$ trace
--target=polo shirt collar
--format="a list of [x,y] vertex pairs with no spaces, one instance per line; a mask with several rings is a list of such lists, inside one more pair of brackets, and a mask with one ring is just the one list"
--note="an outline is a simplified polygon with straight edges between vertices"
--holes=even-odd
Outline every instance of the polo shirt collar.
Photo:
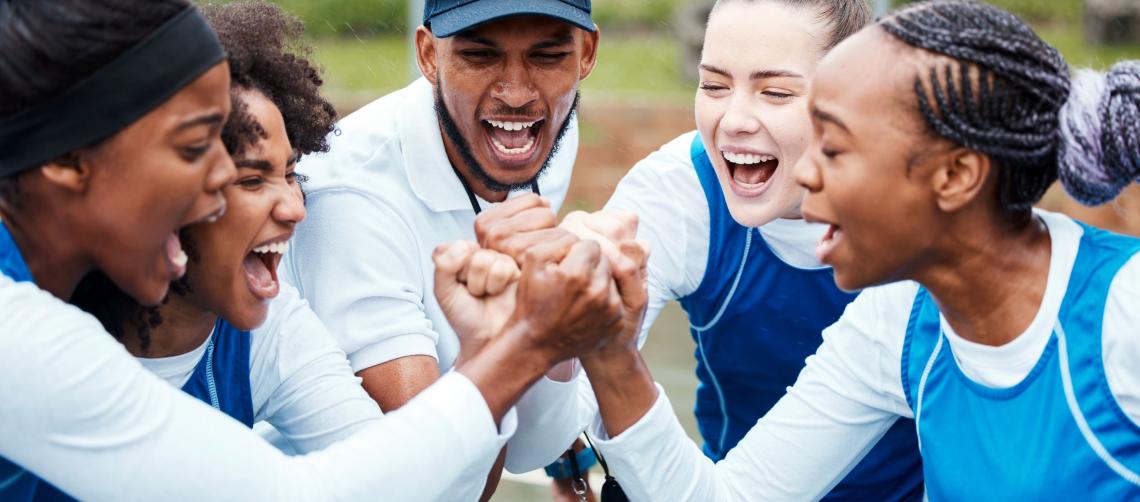
[[434,212],[472,210],[466,191],[446,154],[440,127],[434,107],[433,88],[427,80],[421,77],[410,85],[407,100],[400,109],[399,133],[404,164],[412,190],[423,203]]

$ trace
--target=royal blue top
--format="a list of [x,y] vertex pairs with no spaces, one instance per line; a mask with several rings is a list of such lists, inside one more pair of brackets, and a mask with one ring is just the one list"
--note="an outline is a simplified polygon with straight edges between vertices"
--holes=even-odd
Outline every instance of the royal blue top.
[[927,291],[920,288],[911,310],[902,356],[901,374],[904,391],[916,419],[925,467],[926,484],[930,500],[1140,500],[1140,429],[1123,411],[1110,391],[1102,358],[1102,327],[1109,288],[1118,271],[1140,250],[1140,240],[1081,225],[1084,231],[1054,332],[1035,366],[1021,382],[1009,388],[992,388],[974,382],[962,372],[941,329],[939,309]]

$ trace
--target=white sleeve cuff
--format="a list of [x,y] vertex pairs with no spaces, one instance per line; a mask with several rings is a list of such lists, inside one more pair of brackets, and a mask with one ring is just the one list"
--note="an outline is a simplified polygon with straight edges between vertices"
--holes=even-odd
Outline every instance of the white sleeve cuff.
[[565,383],[544,376],[525,393],[516,406],[519,415],[520,425],[508,448],[505,464],[506,469],[513,473],[527,472],[544,466],[552,462],[567,450],[586,425],[579,420],[578,405],[578,387],[580,383],[576,376]]
[[648,452],[648,446],[653,444],[661,436],[670,434],[672,429],[680,427],[669,400],[660,384],[655,383],[658,391],[658,397],[653,405],[638,421],[615,438],[610,437],[602,421],[600,413],[596,414],[590,427],[592,433],[595,438],[595,444],[603,450],[603,455],[609,456],[608,450],[613,449],[616,455],[621,455],[624,451],[635,452],[643,449]]
[[376,343],[362,347],[348,355],[353,373],[403,357],[417,355],[425,355],[438,359],[436,344],[432,338],[420,333],[412,333],[386,338]]

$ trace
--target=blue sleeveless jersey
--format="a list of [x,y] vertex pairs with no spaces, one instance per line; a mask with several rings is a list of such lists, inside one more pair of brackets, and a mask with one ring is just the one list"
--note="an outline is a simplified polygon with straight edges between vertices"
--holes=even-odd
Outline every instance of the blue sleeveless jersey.
[[[237,330],[219,317],[204,356],[197,365],[190,379],[183,387],[183,391],[209,404],[249,427],[253,425],[252,391],[249,376],[251,332]],[[4,458],[0,456],[0,501],[9,502],[37,501],[38,502],[75,500],[50,484]],[[0,222],[0,273],[20,282],[33,282],[33,277],[6,227]]]
[[1128,260],[1140,251],[1140,241],[1083,225],[1084,233],[1053,334],[1034,368],[1018,385],[997,390],[972,381],[961,371],[941,330],[938,307],[925,289],[920,289],[915,299],[907,329],[901,368],[905,393],[916,418],[924,461],[927,489],[931,500],[1140,500],[1140,429],[1122,410],[1110,392],[1103,365],[1101,335],[1107,297],[1112,280]]
[[[835,285],[831,268],[799,269],[784,262],[766,244],[758,230],[739,225],[730,214],[714,170],[699,135],[692,142],[691,157],[708,203],[710,218],[709,252],[705,275],[695,292],[679,300],[690,321],[691,333],[697,345],[696,353],[698,385],[695,412],[706,455],[715,461],[723,458],[787,391],[796,380],[808,356],[814,354],[822,341],[821,331],[835,322],[856,295],[844,292]],[[922,496],[922,468],[912,420],[900,419],[847,477],[825,499],[830,500],[920,500]]]

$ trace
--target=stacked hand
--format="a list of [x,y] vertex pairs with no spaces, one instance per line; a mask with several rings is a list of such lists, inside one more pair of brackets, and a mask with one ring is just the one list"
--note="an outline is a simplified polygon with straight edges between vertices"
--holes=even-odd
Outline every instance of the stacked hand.
[[636,239],[636,216],[619,213],[571,213],[561,227],[555,226],[556,219],[545,199],[531,195],[514,198],[481,214],[475,224],[479,245],[462,241],[436,249],[436,297],[461,341],[461,361],[478,352],[489,340],[515,326],[522,335],[521,346],[539,349],[556,361],[573,357],[594,358],[617,349],[636,349],[636,341],[647,302],[646,279],[647,247]]

